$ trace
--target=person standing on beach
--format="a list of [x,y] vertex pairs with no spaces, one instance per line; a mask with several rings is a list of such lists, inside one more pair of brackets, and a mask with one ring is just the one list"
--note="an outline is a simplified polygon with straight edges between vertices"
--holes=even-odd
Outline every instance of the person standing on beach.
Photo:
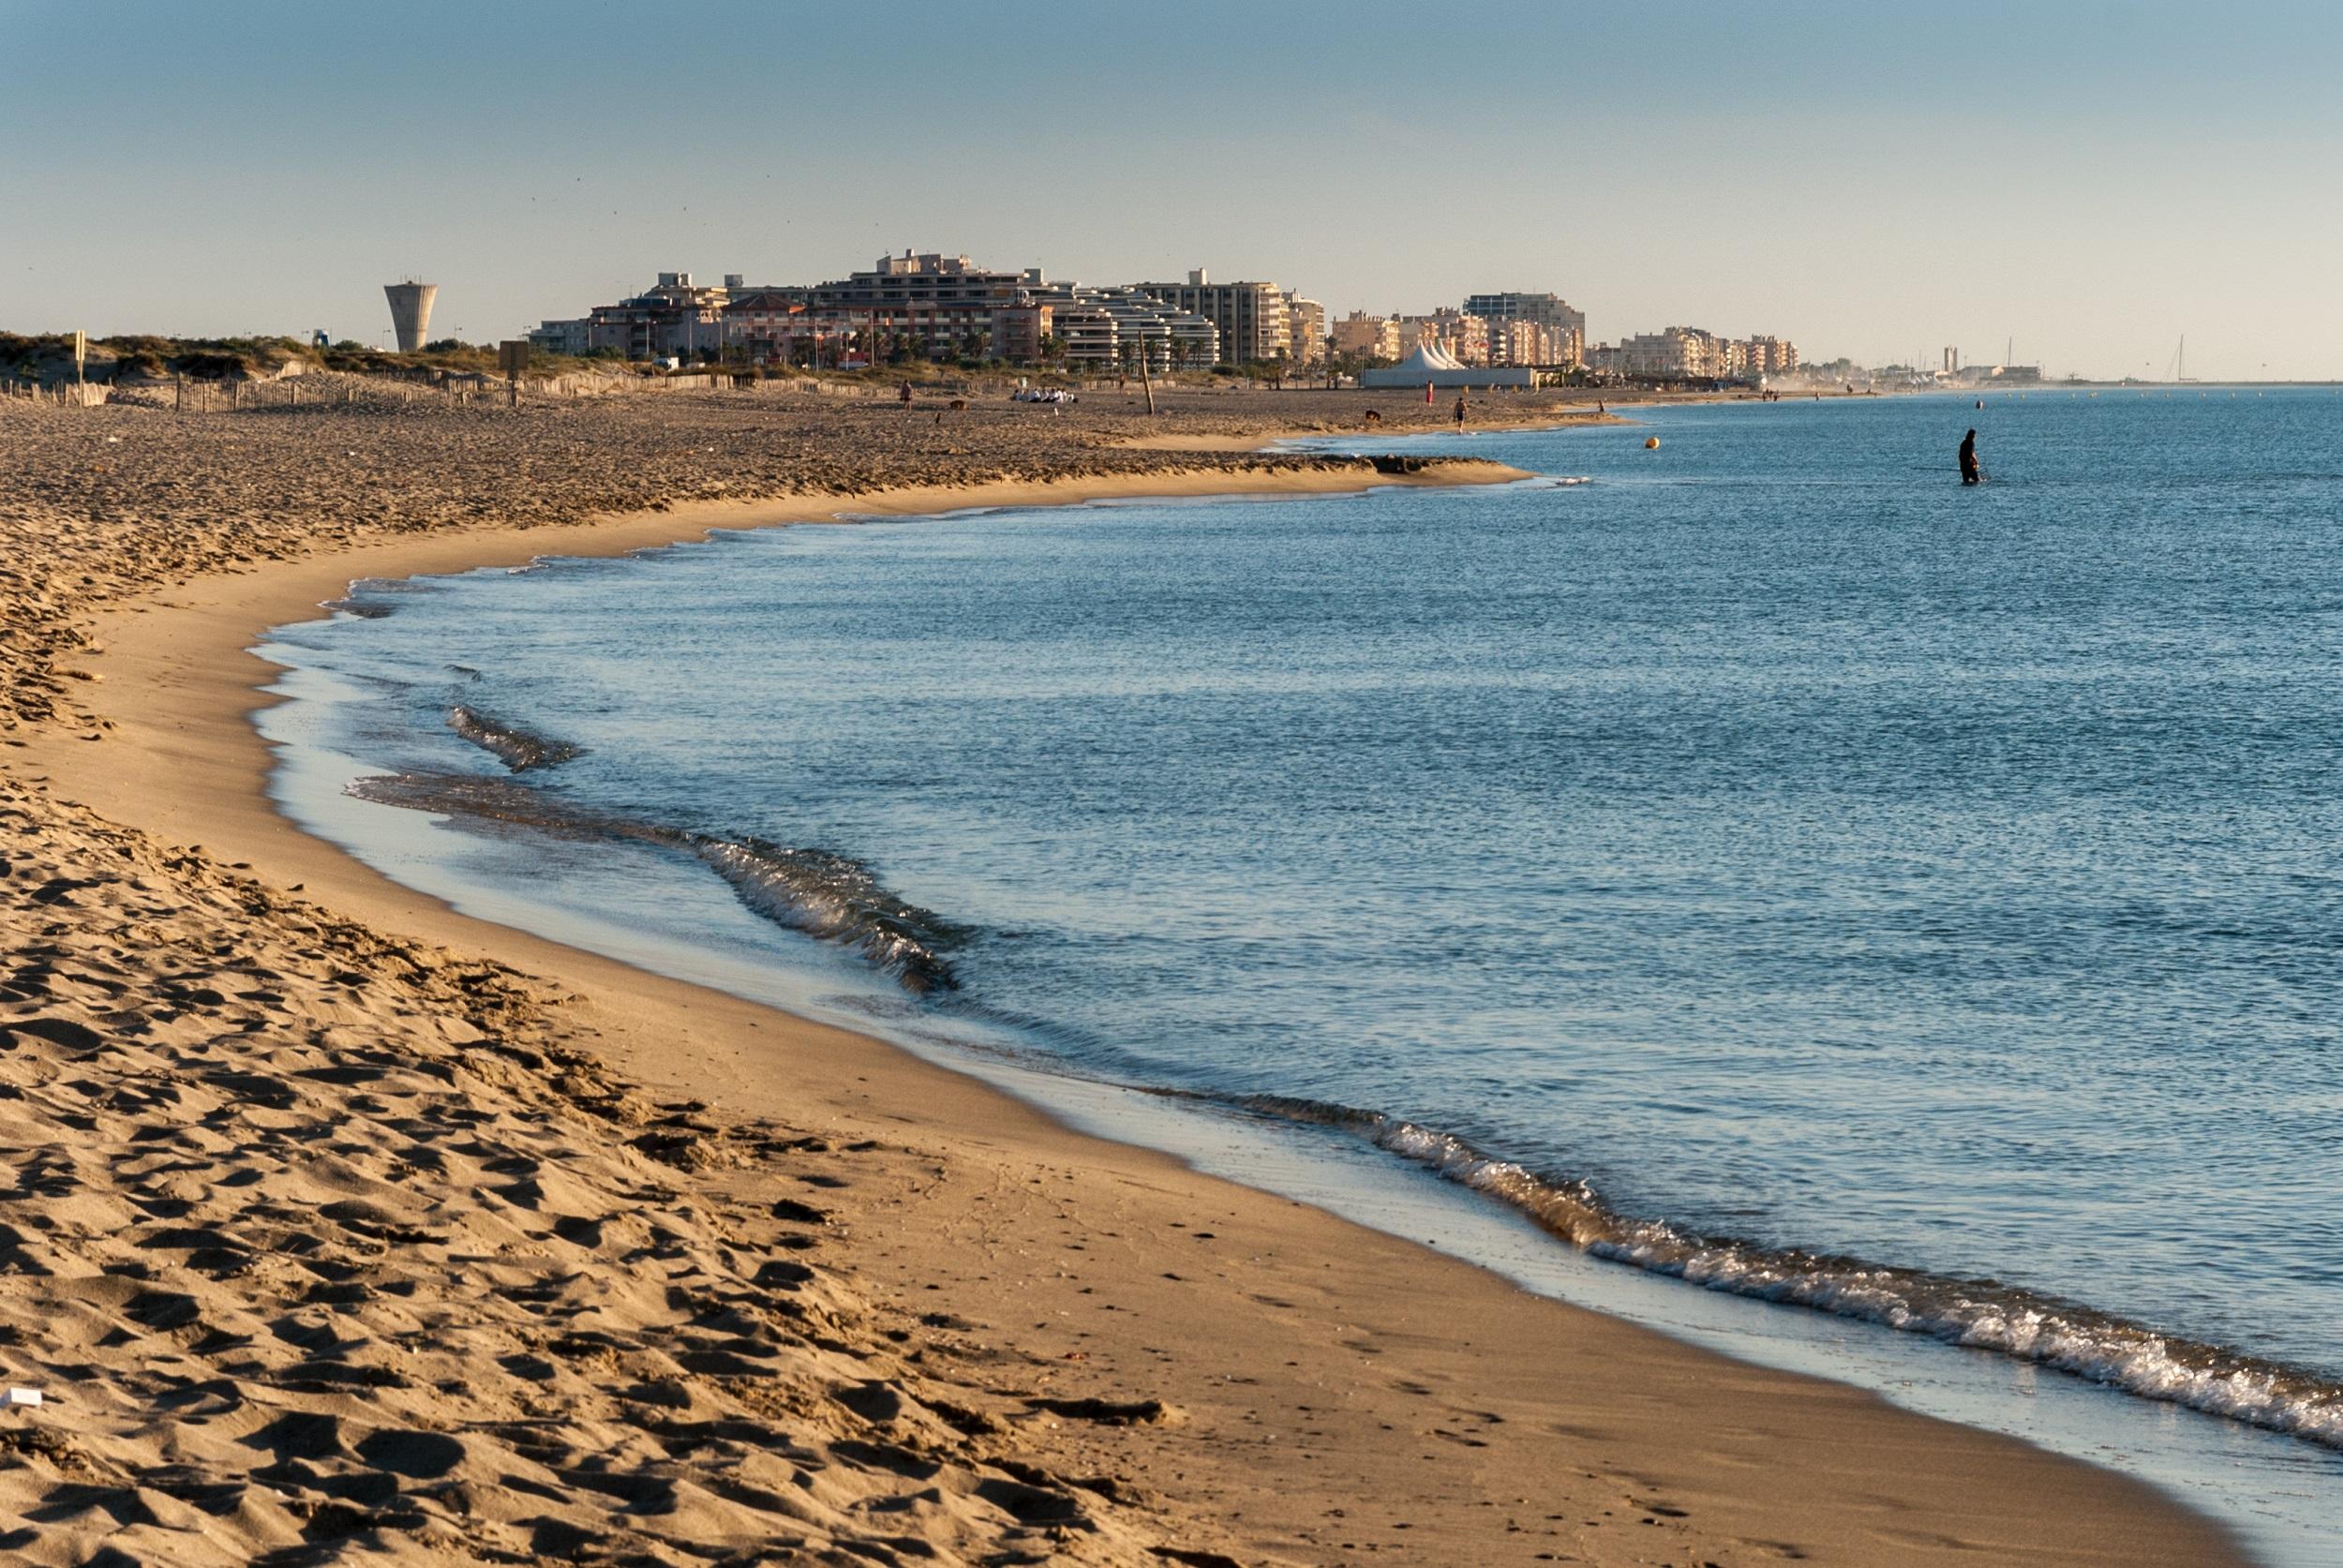
[[1959,463],[1962,485],[1973,485],[1981,483],[1981,473],[1976,450],[1977,430],[1970,428],[1959,448]]
[[904,411],[908,412],[914,401],[914,389],[907,380],[901,383],[899,394],[899,400]]
[[1467,399],[1461,392],[1455,406],[1455,421],[1457,428],[1460,432],[1465,425],[1467,413]]

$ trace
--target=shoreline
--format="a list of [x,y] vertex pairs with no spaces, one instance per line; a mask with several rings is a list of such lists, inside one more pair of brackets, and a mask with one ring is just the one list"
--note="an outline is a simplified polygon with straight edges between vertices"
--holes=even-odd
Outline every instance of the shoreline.
[[[2240,1561],[2218,1530],[2142,1484],[1994,1436],[1903,1411],[1857,1390],[1732,1363],[1630,1324],[1521,1292],[1483,1271],[1271,1195],[1199,1175],[1171,1157],[1072,1133],[1043,1112],[879,1042],[462,917],[375,874],[277,815],[265,792],[270,759],[250,721],[271,672],[245,650],[267,628],[305,617],[355,578],[433,575],[557,556],[615,555],[729,528],[1136,496],[1317,493],[1401,482],[1382,474],[1344,485],[1216,470],[1038,485],[905,488],[790,503],[711,502],[554,527],[484,529],[371,545],[191,581],[97,613],[105,652],[73,661],[106,680],[84,702],[116,727],[97,745],[46,725],[19,757],[52,772],[54,791],[290,888],[349,917],[537,972],[570,993],[613,1068],[742,1115],[826,1116],[940,1144],[945,1164],[977,1165],[1006,1194],[1040,1170],[1070,1192],[1024,1201],[1020,1225],[971,1205],[973,1180],[882,1221],[931,1254],[958,1245],[963,1269],[1049,1234],[1145,1231],[1112,1268],[1085,1258],[1082,1278],[1144,1307],[1151,1342],[1199,1358],[1239,1323],[1246,1370],[1290,1396],[1344,1381],[1350,1429],[1312,1460],[1261,1440],[1307,1426],[1255,1383],[1229,1397],[1195,1369],[1152,1368],[1141,1377],[1190,1412],[1185,1426],[1127,1448],[1171,1450],[1186,1471],[1172,1505],[1209,1497],[1248,1550],[1342,1551],[1304,1532],[1307,1502],[1407,1495],[1424,1487],[1422,1447],[1448,1445],[1471,1418],[1423,1409],[1433,1389],[1486,1413],[1509,1409],[1508,1432],[1456,1463],[1470,1468],[1385,1548],[1432,1562],[1486,1555],[1487,1507],[1506,1491],[1573,1511],[1579,1552],[1657,1546],[1719,1552],[1778,1545],[1843,1561],[1927,1561],[1955,1542],[2038,1561]],[[1017,1282],[963,1277],[938,1299],[1003,1319],[1067,1279],[1062,1258]],[[1222,1271],[1176,1306],[1155,1281],[1195,1215],[1212,1215]],[[1622,1500],[1657,1526],[1613,1544]],[[914,1265],[860,1249],[852,1263],[874,1278]],[[1360,1380],[1362,1340],[1376,1341],[1374,1388]],[[1795,1505],[1778,1496],[1784,1471],[1809,1481]],[[1583,1464],[1576,1486],[1555,1491],[1555,1467]],[[1136,1366],[1146,1351],[1135,1340],[1106,1351]]]

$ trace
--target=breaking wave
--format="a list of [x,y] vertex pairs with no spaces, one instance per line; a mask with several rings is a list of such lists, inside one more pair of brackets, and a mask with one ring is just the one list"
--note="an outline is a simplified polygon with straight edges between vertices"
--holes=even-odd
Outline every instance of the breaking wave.
[[458,704],[447,715],[448,726],[458,736],[499,757],[511,770],[517,772],[555,766],[581,754],[581,748],[537,735],[524,728],[489,718],[472,708]]
[[1183,1094],[1179,1098],[1208,1098],[1265,1117],[1338,1127],[1516,1209],[1550,1234],[1594,1256],[1730,1294],[1818,1310],[2054,1368],[2140,1396],[2204,1411],[2336,1448],[2343,1448],[2343,1389],[2300,1369],[2169,1335],[2079,1304],[1992,1280],[1946,1277],[1838,1256],[1700,1235],[1662,1221],[1632,1218],[1613,1211],[1584,1180],[1548,1180],[1514,1162],[1491,1157],[1451,1135],[1373,1112],[1281,1096],[1204,1097]]
[[512,824],[568,838],[633,841],[692,855],[721,877],[747,908],[769,920],[851,950],[918,995],[955,989],[958,981],[945,952],[965,939],[965,932],[891,892],[859,861],[816,848],[785,846],[750,836],[731,839],[639,821],[624,815],[580,807],[509,779],[470,775],[410,772],[356,780],[348,793],[377,803],[448,815]]
[[358,578],[350,583],[344,596],[322,602],[321,607],[367,620],[385,619],[394,612],[396,598],[433,591],[435,587],[425,578]]
[[784,847],[751,836],[735,841],[687,833],[682,840],[699,859],[724,877],[745,905],[769,919],[852,949],[917,993],[953,989],[957,980],[940,950],[963,934],[933,914],[888,892],[861,862],[819,849]]

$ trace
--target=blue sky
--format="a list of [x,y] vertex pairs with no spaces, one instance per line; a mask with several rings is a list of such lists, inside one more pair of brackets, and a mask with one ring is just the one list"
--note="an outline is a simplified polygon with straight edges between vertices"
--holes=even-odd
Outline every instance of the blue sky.
[[408,0],[396,5],[0,0],[0,330],[387,332],[381,283],[409,274],[441,284],[436,328],[486,340],[613,297],[670,268],[786,282],[835,277],[907,245],[1101,283],[1177,275],[1193,266],[1283,282],[1343,310],[1426,310],[1483,288],[1554,289],[1586,310],[1598,339],[1674,323],[1792,336],[1811,356],[2000,358],[2005,340],[2057,373],[2162,373],[2181,333],[2201,375],[2343,376],[2342,112],[2343,6],[2276,3],[1678,4],[1028,4],[1022,0],[725,6]]

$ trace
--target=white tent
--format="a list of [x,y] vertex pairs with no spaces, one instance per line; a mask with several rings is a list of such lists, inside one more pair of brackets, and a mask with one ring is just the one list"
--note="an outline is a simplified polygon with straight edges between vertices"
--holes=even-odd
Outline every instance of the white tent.
[[1528,368],[1466,366],[1439,346],[1426,343],[1395,367],[1364,371],[1359,375],[1359,384],[1366,388],[1416,388],[1429,384],[1436,387],[1455,388],[1503,386],[1524,388],[1535,386],[1534,373]]

